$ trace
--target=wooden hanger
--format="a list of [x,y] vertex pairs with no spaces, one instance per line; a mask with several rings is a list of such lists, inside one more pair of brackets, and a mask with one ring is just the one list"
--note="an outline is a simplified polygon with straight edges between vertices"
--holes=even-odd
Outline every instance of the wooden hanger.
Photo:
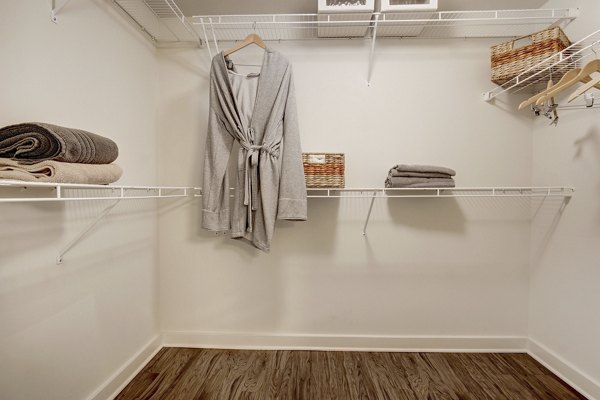
[[570,103],[576,99],[578,97],[582,95],[592,88],[594,87],[598,89],[600,89],[600,76],[595,78],[594,78],[584,85],[580,87],[573,93],[572,93],[568,99],[569,104]]
[[243,41],[239,43],[235,46],[223,52],[223,56],[227,56],[251,44],[255,44],[264,49],[266,49],[266,45],[262,39],[258,34],[252,33],[247,36]]
[[[547,93],[549,93],[552,89],[564,84],[569,81],[578,76],[581,70],[577,68],[565,73],[556,85],[549,84],[545,90],[539,93],[534,96],[523,102],[519,105],[518,110],[521,110],[533,104],[536,104],[537,101],[543,97],[545,97]],[[551,81],[548,82],[551,83]]]
[[600,60],[598,59],[590,62],[580,70],[579,74],[571,80],[567,81],[559,87],[557,85],[542,97],[537,100],[536,103],[537,105],[541,105],[551,97],[553,97],[563,91],[567,89],[577,83],[581,82],[586,83],[593,79],[589,76],[594,72],[600,72]]
[[586,84],[579,88],[569,97],[568,102],[571,102],[586,92],[593,87],[600,89],[600,78],[596,78],[592,79],[591,74],[596,72],[600,72],[600,59],[596,59],[588,63],[582,70],[580,76],[585,74],[584,78],[589,78],[589,80]]

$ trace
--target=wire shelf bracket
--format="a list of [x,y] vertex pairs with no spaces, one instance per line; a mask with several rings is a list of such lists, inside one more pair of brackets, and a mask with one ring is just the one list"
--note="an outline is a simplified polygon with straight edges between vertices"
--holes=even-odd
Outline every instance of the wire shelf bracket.
[[70,0],[63,0],[59,5],[59,0],[52,0],[50,1],[51,9],[51,21],[55,23],[57,23],[58,19],[57,15],[66,5],[66,4],[70,2]]
[[70,241],[59,253],[56,259],[56,264],[59,265],[63,263],[63,258],[68,251],[69,251],[78,243],[97,225],[120,203],[121,199],[118,199],[111,204],[106,207],[86,228]]
[[371,81],[373,65],[374,60],[375,48],[379,18],[380,14],[376,14],[373,24],[372,31],[371,45],[370,50],[368,67],[367,80],[367,85],[371,87]]

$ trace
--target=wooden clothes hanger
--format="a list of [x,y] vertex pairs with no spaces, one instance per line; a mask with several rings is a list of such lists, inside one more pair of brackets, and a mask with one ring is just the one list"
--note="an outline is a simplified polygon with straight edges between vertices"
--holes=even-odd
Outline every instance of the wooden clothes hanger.
[[591,61],[581,70],[580,76],[585,74],[584,78],[588,80],[585,85],[579,88],[569,97],[568,102],[571,102],[586,92],[593,87],[600,89],[600,78],[592,78],[591,74],[596,72],[600,72],[600,59],[595,60]]
[[250,33],[244,40],[233,47],[223,52],[223,56],[227,56],[246,47],[251,44],[255,44],[262,48],[262,49],[266,49],[266,45],[262,39],[259,35],[255,33]]
[[582,95],[592,88],[594,87],[598,89],[600,89],[600,76],[595,78],[594,78],[584,85],[580,87],[573,93],[571,95],[568,99],[569,104],[570,103],[576,99],[578,97]]
[[537,105],[541,105],[550,98],[556,95],[572,86],[577,83],[588,83],[593,79],[589,76],[594,72],[600,72],[600,60],[596,59],[586,64],[586,66],[581,69],[578,75],[567,81],[559,87],[557,85],[554,87],[542,97],[537,100],[536,103]]
[[[581,70],[577,68],[565,73],[556,85],[549,84],[545,90],[526,100],[519,105],[518,110],[521,110],[533,104],[539,105],[543,104],[545,100],[540,103],[536,103],[552,90],[563,85],[578,76]],[[549,83],[553,82],[550,79]]]

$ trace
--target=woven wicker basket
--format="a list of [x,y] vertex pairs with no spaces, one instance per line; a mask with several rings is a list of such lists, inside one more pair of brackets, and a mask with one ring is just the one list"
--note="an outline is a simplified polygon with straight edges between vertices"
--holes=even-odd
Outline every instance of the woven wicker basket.
[[345,188],[345,161],[344,154],[340,153],[302,153],[306,184],[307,188]]
[[[569,40],[560,27],[553,27],[537,33],[512,40],[492,47],[491,50],[491,56],[492,82],[501,85],[554,54],[559,52],[571,45]],[[515,42],[526,38],[531,38],[531,43],[525,46],[515,49]]]

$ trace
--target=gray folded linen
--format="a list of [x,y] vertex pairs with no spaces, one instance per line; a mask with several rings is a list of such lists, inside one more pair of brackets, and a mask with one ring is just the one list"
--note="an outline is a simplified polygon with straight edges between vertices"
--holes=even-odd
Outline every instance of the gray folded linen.
[[451,178],[452,176],[448,174],[429,172],[431,173],[423,172],[410,172],[398,171],[393,168],[389,172],[389,176],[396,177],[409,177],[432,178]]
[[454,179],[450,178],[443,179],[437,178],[432,178],[400,177],[388,177],[385,182],[385,187],[388,188],[434,188],[451,187],[455,187],[455,183]]
[[457,173],[452,169],[444,167],[439,166],[425,165],[413,165],[399,164],[391,168],[399,172],[407,172],[430,173],[439,173],[448,175],[453,176]]
[[118,156],[118,147],[115,142],[102,136],[78,129],[69,128],[43,123],[24,123],[5,127],[0,129],[0,157],[11,158],[18,160],[33,162],[44,160],[53,160],[72,163],[99,164],[111,164]]
[[69,163],[47,160],[36,163],[24,163],[13,159],[0,158],[0,179],[15,180],[33,182],[63,183],[86,184],[98,184],[103,185],[113,183],[120,179],[123,171],[117,164],[91,164]]

